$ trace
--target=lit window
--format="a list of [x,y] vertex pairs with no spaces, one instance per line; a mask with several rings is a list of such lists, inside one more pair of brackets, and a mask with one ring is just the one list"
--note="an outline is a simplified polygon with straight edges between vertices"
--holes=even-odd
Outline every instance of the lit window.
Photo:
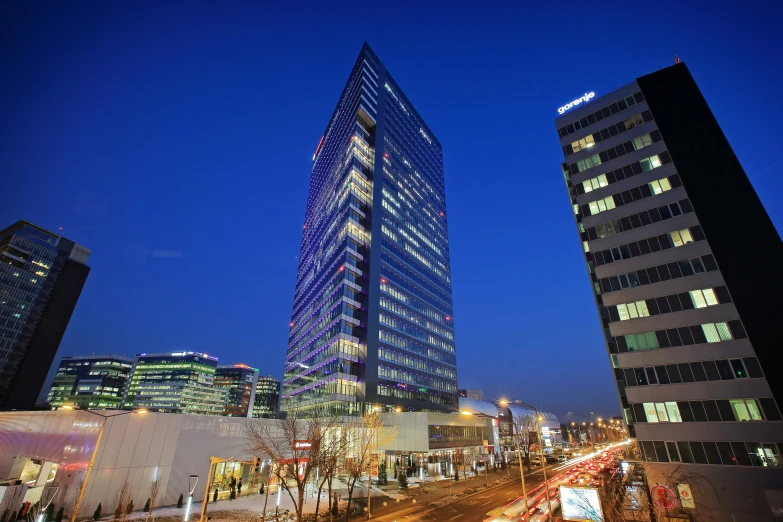
[[640,114],[637,114],[632,117],[625,120],[624,121],[625,126],[627,130],[629,130],[633,128],[642,124],[643,120]]
[[654,403],[642,403],[645,411],[647,422],[654,423],[660,422],[659,421],[656,408]]
[[719,304],[714,292],[713,289],[705,289],[703,290],[695,290],[689,292],[693,303],[695,308],[703,308],[709,306],[713,306]]
[[595,142],[592,134],[574,142],[573,141],[571,145],[574,152],[577,152],[583,149],[591,147],[595,145]]
[[643,171],[648,171],[661,166],[660,158],[656,155],[648,158],[643,158],[645,159],[640,160],[641,168],[642,166]]
[[678,231],[670,232],[669,236],[674,246],[678,247],[688,243],[693,242],[693,239],[689,230],[690,229],[683,229]]
[[614,209],[615,205],[614,200],[612,196],[608,196],[608,197],[589,203],[589,207],[592,215],[608,210]]
[[665,405],[668,416],[670,422],[682,422],[677,404],[676,402],[666,402]]
[[634,138],[633,143],[636,150],[643,148],[652,144],[651,138],[649,134],[645,134],[645,135]]
[[577,162],[577,167],[579,172],[583,171],[601,164],[601,162],[598,153]]
[[651,182],[648,184],[650,187],[652,192],[656,195],[666,191],[671,190],[671,186],[667,177],[662,179]]
[[655,403],[656,410],[658,415],[658,418],[660,422],[665,422],[669,420],[667,415],[666,408],[664,403]]

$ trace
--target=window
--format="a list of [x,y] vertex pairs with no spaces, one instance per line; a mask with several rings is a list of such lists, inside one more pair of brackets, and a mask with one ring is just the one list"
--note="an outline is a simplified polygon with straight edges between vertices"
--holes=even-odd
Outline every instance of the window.
[[729,401],[736,420],[740,421],[763,420],[758,404],[755,399],[737,399]]
[[643,171],[648,171],[661,166],[661,162],[658,155],[653,156],[639,160]]
[[584,181],[583,184],[584,192],[586,193],[608,185],[605,173],[594,178]]
[[674,246],[678,247],[694,241],[692,237],[689,229],[682,229],[682,230],[671,232],[668,234]]
[[723,341],[731,340],[732,338],[729,328],[726,322],[722,322],[720,323],[709,323],[701,325],[705,336],[708,343],[713,343]]
[[659,180],[653,181],[648,184],[654,195],[660,194],[660,193],[671,190],[671,185],[668,178],[663,178]]
[[655,423],[660,422],[682,422],[677,404],[676,402],[666,402],[664,403],[643,403],[643,405],[647,422]]
[[625,304],[617,305],[618,313],[621,321],[641,317],[646,317],[650,315],[645,300]]
[[656,349],[660,347],[656,337],[655,332],[648,332],[644,333],[634,334],[624,336],[624,339],[627,345],[629,351],[639,351],[651,349]]
[[698,290],[690,291],[690,296],[692,301],[695,308],[705,308],[703,307],[718,305],[719,303],[712,288],[711,289]]
[[595,154],[591,156],[577,162],[577,168],[579,172],[581,172],[593,167],[600,165],[601,161],[598,154]]
[[627,119],[623,122],[627,130],[629,130],[644,123],[643,119],[640,113]]
[[594,215],[607,210],[614,209],[615,207],[613,196],[608,196],[604,198],[596,201],[594,201],[589,203],[591,215]]
[[592,133],[584,138],[574,141],[571,145],[573,149],[573,152],[577,152],[583,149],[591,147],[595,145],[595,143]]
[[645,147],[650,145],[653,143],[649,133],[644,135],[640,136],[633,139],[633,143],[635,150],[638,150]]

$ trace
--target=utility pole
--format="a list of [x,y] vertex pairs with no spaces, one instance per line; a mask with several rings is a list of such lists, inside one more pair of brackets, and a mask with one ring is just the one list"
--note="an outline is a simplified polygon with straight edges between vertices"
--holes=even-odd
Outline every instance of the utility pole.
[[548,513],[550,521],[553,517],[549,487],[546,474],[546,460],[544,455],[543,444],[543,438],[541,430],[541,423],[544,419],[543,415],[537,415],[537,432],[541,458],[542,464],[543,474],[547,498],[548,507],[549,513]]

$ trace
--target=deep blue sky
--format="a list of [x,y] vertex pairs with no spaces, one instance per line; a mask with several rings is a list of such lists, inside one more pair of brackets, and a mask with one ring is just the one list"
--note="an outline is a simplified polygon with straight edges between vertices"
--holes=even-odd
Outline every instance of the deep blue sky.
[[676,52],[688,64],[779,230],[783,221],[779,199],[782,143],[780,2],[721,3],[601,2],[301,2],[6,2],[0,8],[0,226],[24,217],[93,249],[92,270],[58,355],[195,350],[217,355],[222,363],[244,362],[281,376],[312,156],[364,39],[370,43],[444,146],[460,386],[484,388],[487,397],[512,396],[555,412],[620,412],[559,164],[563,159],[553,121],[558,107],[591,89],[601,96],[642,75],[672,64]]

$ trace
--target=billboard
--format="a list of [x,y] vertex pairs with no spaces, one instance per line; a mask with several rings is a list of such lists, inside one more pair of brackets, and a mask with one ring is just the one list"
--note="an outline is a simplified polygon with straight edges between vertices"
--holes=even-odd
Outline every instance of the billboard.
[[598,492],[597,488],[566,486],[560,486],[560,491],[563,519],[570,521],[603,521],[603,516]]

